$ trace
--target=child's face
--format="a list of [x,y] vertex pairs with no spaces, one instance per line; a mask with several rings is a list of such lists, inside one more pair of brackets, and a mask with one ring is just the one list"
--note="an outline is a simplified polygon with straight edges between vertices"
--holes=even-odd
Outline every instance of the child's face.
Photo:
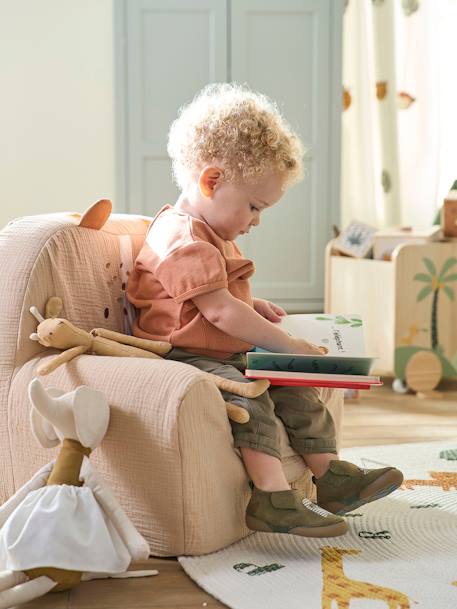
[[206,199],[203,214],[205,220],[220,237],[226,240],[235,240],[238,236],[249,232],[251,228],[260,225],[260,216],[263,210],[269,208],[280,200],[284,193],[283,186],[283,181],[278,174],[269,174],[254,184],[239,183],[235,184],[221,181],[216,186],[210,197]]

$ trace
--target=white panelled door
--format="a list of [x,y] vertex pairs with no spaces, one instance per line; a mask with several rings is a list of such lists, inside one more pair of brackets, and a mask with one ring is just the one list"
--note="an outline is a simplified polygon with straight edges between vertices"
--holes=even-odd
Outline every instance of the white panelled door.
[[166,152],[166,137],[169,126],[181,105],[190,101],[196,92],[210,81],[233,81],[246,83],[275,100],[292,126],[302,137],[308,150],[304,181],[291,189],[277,205],[263,214],[261,226],[239,241],[240,248],[257,265],[252,287],[256,296],[273,300],[290,311],[323,310],[324,248],[331,235],[331,225],[339,221],[339,185],[341,81],[341,46],[342,0],[118,0],[116,15],[117,19],[118,131],[118,143],[126,153],[119,155],[119,194],[125,201],[123,207],[127,212],[153,215],[164,203],[173,203],[178,194],[171,177],[171,165]]
[[[196,92],[209,82],[227,80],[227,12],[225,0],[133,0],[119,3],[118,12],[124,15],[125,27],[124,53],[118,57],[124,76],[124,91],[118,93],[125,96],[123,116],[121,116],[126,154],[125,184],[120,186],[125,195],[125,208],[127,212],[153,215],[166,203],[174,203],[179,193],[172,181],[171,164],[166,151],[167,135],[170,124],[176,118],[179,107],[192,99]],[[122,23],[117,30],[122,31]]]
[[262,91],[275,100],[292,126],[302,137],[308,150],[305,180],[291,189],[277,205],[263,215],[261,230],[252,231],[241,247],[248,257],[255,260],[257,269],[252,286],[257,296],[285,303],[288,309],[306,309],[321,305],[324,274],[324,250],[331,226],[330,176],[329,149],[331,144],[330,121],[330,109],[335,100],[330,100],[331,64],[331,24],[330,3],[319,0],[278,0],[272,3],[261,0],[231,0],[232,40],[237,42],[231,46],[232,80],[249,83],[254,89]]

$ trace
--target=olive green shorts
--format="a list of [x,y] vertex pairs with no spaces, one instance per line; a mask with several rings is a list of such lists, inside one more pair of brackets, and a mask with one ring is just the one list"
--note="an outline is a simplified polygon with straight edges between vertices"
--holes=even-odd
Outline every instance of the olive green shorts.
[[[313,387],[288,387],[276,386],[270,388],[258,397],[253,399],[239,396],[226,392],[222,392],[223,399],[239,405],[249,411],[250,419],[245,425],[231,421],[235,447],[248,447],[280,458],[279,437],[276,416],[282,421],[288,435],[291,446],[298,454],[321,453],[337,453],[333,418],[320,398],[320,389]],[[175,347],[164,358],[190,364],[204,371],[212,373],[231,380],[249,383],[243,374],[246,367],[246,357],[244,353],[237,354],[226,360],[216,359],[209,356],[195,354]]]

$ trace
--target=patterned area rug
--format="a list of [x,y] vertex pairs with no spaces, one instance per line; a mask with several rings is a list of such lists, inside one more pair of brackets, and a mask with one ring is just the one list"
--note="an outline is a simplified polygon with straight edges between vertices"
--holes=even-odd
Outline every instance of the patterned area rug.
[[367,469],[395,464],[405,475],[405,484],[390,496],[362,507],[347,516],[350,531],[341,538],[309,539],[289,535],[256,533],[218,552],[199,557],[179,557],[179,561],[189,576],[209,593],[233,609],[437,609],[457,609],[457,447],[457,443],[424,443],[348,449],[342,451],[341,457]]

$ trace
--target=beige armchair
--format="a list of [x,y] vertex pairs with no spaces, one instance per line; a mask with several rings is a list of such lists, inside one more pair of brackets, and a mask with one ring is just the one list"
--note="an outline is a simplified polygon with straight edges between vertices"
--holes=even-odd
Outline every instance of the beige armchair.
[[[218,390],[195,368],[178,362],[133,358],[82,355],[43,378],[45,386],[56,386],[67,391],[84,384],[104,392],[111,406],[111,420],[107,435],[93,456],[97,467],[127,513],[150,544],[154,556],[201,554],[217,550],[249,534],[244,522],[244,514],[250,491],[242,462],[234,447],[224,402]],[[30,432],[27,388],[38,364],[56,354],[28,338],[36,328],[36,321],[28,310],[33,304],[42,312],[49,297],[56,295],[63,299],[64,309],[61,315],[85,330],[102,327],[120,332],[127,332],[130,313],[125,301],[125,284],[134,259],[142,245],[149,222],[147,218],[114,213],[101,230],[79,227],[77,214],[64,213],[23,217],[12,222],[0,232],[0,267],[2,282],[0,303],[0,504],[29,479],[34,472],[54,456],[54,451],[40,448]],[[310,497],[313,489],[309,471],[290,447],[280,419],[283,461],[288,479]],[[339,433],[341,428],[342,392],[323,391]]]

